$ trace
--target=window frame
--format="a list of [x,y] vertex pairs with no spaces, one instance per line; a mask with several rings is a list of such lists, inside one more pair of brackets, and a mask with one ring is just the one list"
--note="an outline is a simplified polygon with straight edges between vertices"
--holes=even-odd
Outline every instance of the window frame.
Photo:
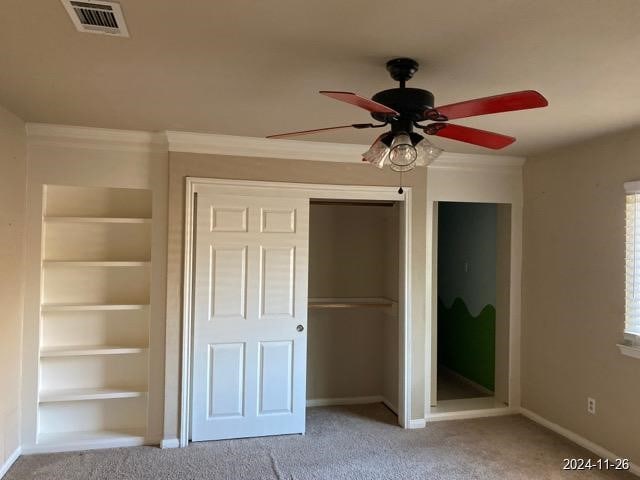
[[[640,358],[640,334],[632,332],[626,330],[627,326],[627,305],[626,294],[627,290],[626,259],[626,245],[625,248],[625,307],[624,330],[623,336],[624,340],[623,344],[619,345],[622,353],[625,354]],[[630,195],[640,195],[640,180],[624,183],[625,198]],[[626,220],[625,223],[625,240],[627,235],[627,231]],[[626,202],[625,200],[625,219],[626,217]],[[640,274],[636,280],[640,280]]]

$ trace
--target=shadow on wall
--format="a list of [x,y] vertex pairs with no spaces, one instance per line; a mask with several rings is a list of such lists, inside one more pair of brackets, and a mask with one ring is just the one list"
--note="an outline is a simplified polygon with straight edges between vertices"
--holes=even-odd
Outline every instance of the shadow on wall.
[[486,305],[477,316],[473,317],[462,298],[456,297],[449,309],[438,297],[438,363],[481,385],[494,392],[495,382],[495,329],[496,311],[494,306]]

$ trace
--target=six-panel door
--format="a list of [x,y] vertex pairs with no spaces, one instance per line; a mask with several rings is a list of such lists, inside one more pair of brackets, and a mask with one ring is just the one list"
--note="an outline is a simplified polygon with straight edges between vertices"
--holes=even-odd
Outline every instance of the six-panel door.
[[309,199],[214,194],[212,187],[200,187],[198,191],[196,222],[195,249],[192,410],[191,439],[195,441],[305,432],[308,231]]

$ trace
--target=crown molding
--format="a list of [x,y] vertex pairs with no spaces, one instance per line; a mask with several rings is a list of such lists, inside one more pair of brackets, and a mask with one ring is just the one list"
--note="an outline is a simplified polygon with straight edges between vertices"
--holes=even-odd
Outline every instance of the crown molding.
[[526,160],[526,157],[496,155],[461,153],[448,152],[444,151],[432,164],[428,166],[428,169],[443,170],[473,170],[515,172],[520,172]]
[[[356,163],[360,163],[362,159],[362,153],[369,149],[367,145],[273,139],[214,134],[168,131],[166,132],[169,151],[177,152],[274,158]],[[493,167],[498,168],[521,169],[526,159],[522,157],[479,154],[464,154],[445,152],[428,168],[468,169]]]
[[[368,145],[274,139],[203,133],[170,131],[158,132],[137,131],[38,123],[26,123],[26,130],[28,146],[49,146],[147,152],[177,152],[254,157],[354,163],[361,163],[362,153],[368,149]],[[448,152],[443,152],[441,156],[427,168],[432,169],[465,170],[520,171],[525,161],[525,157],[481,154],[467,154]]]
[[364,145],[331,143],[325,142],[301,141],[213,134],[167,131],[167,138],[170,152],[179,152],[273,158],[309,160],[316,161],[349,162],[358,163],[362,161],[362,155],[369,147]]
[[37,123],[26,123],[27,145],[34,146],[50,146],[115,150],[145,152],[161,150],[166,151],[167,147],[166,134],[142,131],[112,129]]

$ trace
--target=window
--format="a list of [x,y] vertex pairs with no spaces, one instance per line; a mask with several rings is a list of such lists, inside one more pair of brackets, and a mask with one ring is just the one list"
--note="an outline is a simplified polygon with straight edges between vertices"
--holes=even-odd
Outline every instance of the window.
[[626,199],[626,277],[625,300],[625,344],[640,347],[640,181],[625,183]]

